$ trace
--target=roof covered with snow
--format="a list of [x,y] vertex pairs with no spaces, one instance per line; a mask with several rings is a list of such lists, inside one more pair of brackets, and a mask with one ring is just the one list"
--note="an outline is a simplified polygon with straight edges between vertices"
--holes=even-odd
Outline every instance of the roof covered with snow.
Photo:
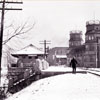
[[12,54],[13,56],[24,55],[44,55],[44,52],[35,46],[31,44],[27,46],[26,47]]

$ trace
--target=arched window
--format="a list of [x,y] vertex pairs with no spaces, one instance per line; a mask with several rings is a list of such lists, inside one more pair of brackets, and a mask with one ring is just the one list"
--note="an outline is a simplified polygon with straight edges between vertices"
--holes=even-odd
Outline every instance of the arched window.
[[90,36],[88,36],[88,40],[94,40],[94,36],[92,35]]
[[70,44],[73,46],[73,43]]
[[91,36],[89,36],[88,39],[91,40]]
[[85,46],[88,51],[89,47],[89,46],[87,45]]
[[93,39],[91,40],[94,40],[94,36],[90,37]]

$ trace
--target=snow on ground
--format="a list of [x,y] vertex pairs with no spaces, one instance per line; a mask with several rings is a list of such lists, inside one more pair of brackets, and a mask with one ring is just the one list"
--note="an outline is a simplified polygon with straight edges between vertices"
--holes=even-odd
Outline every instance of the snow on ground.
[[[72,71],[72,69],[73,68],[69,67],[63,65],[61,66],[51,66],[44,70],[41,71],[45,72],[63,72]],[[83,70],[78,68],[76,70],[78,71]]]
[[72,68],[70,67],[58,66],[54,67],[56,66],[51,66],[46,69],[41,71],[47,72],[45,71],[53,72],[58,71],[56,72],[61,72],[72,71]]
[[56,100],[54,99],[61,100],[100,100],[100,77],[98,77],[94,75],[87,73],[89,74],[80,74],[82,73],[73,74],[69,73],[71,74],[67,74],[59,75],[47,78],[38,80],[39,81],[34,82],[29,86],[21,91],[13,95],[7,99],[5,100]]
[[98,71],[100,72],[100,68],[88,68],[89,70],[93,70]]

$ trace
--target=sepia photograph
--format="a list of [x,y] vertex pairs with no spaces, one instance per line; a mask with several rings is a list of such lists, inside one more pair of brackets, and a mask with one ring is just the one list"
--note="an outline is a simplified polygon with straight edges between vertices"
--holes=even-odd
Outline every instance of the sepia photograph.
[[100,12],[100,0],[0,0],[0,100],[59,100],[100,100]]

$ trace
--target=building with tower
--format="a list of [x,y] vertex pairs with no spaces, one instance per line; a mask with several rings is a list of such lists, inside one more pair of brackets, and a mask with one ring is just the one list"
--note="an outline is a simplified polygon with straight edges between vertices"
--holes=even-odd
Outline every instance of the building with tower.
[[100,67],[100,21],[96,20],[91,20],[93,21],[87,21],[86,24],[86,29],[85,38],[85,42],[86,43],[82,44],[82,32],[80,31],[72,31],[70,32],[69,47],[69,53],[67,54],[70,60],[73,56],[75,56],[79,63],[80,68],[81,67],[98,68]]
[[78,66],[84,66],[84,57],[85,49],[85,45],[82,44],[83,41],[82,36],[82,31],[78,30],[73,30],[75,31],[70,31],[70,35],[69,44],[69,53],[67,55],[69,59],[68,60],[69,63],[70,61],[73,56],[76,57],[77,61],[80,62]]
[[88,67],[88,66],[91,67],[96,67],[96,68],[100,67],[99,64],[100,66],[100,21],[96,20],[97,21],[94,20],[92,21],[90,21],[86,22],[86,27],[85,42],[85,50],[86,48],[85,55],[85,66]]
[[72,48],[82,45],[82,31],[78,30],[72,30],[74,31],[70,31],[70,38],[69,43],[69,47]]

